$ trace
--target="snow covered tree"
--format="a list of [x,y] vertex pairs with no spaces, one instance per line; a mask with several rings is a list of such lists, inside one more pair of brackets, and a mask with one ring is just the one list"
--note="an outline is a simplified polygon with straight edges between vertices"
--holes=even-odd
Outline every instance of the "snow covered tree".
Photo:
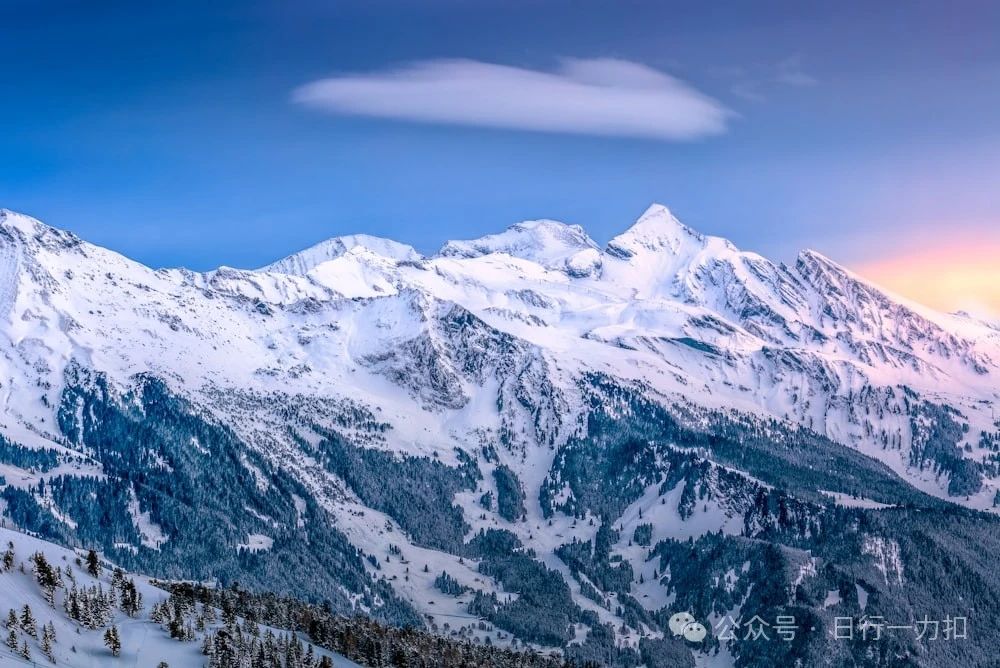
[[41,643],[41,650],[43,654],[50,662],[55,663],[55,658],[53,649],[53,645],[55,641],[55,637],[54,630],[50,629],[51,621],[50,624],[43,626],[43,633]]
[[46,602],[54,606],[55,589],[63,584],[60,572],[57,568],[53,568],[42,552],[37,552],[31,556],[31,560],[35,576],[38,583],[43,592]]
[[10,628],[6,642],[7,647],[13,650],[17,650],[18,646],[18,638],[16,630],[14,628]]
[[8,542],[7,548],[0,559],[0,566],[4,572],[8,572],[14,569],[15,555],[13,542]]
[[37,638],[37,631],[35,618],[29,605],[25,604],[22,610],[20,621],[20,626],[23,631],[33,638]]
[[120,606],[123,612],[134,618],[142,608],[142,595],[136,588],[134,580],[122,578],[119,586]]
[[111,626],[105,631],[104,638],[104,644],[108,647],[111,652],[112,656],[117,657],[120,655],[121,647],[121,642],[119,632],[116,626]]

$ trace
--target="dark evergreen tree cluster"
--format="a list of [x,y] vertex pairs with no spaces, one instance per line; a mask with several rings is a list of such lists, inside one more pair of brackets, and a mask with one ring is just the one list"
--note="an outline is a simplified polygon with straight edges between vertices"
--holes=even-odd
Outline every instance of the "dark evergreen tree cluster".
[[107,626],[113,618],[114,608],[113,596],[99,584],[88,587],[79,587],[74,583],[66,593],[63,604],[64,610],[69,618],[77,622],[86,629],[98,629]]
[[124,572],[120,569],[116,568],[112,580],[112,596],[117,595],[118,603],[119,608],[126,614],[131,617],[136,617],[143,607],[142,595],[136,587],[133,579],[127,578]]
[[57,588],[63,586],[63,582],[61,570],[57,567],[52,567],[42,552],[35,552],[30,558],[38,585],[42,590],[46,601],[53,606],[55,605],[55,592]]
[[645,547],[651,546],[653,525],[649,523],[642,523],[635,527],[632,540],[638,545]]
[[243,626],[236,625],[209,632],[206,636],[202,650],[208,657],[207,668],[333,668],[333,662],[329,657],[317,655],[312,644],[304,644],[296,635],[289,633],[276,634],[269,630],[263,633],[248,631]]
[[573,541],[558,548],[556,553],[574,573],[583,573],[592,583],[605,592],[613,592],[628,593],[633,579],[633,569],[626,561],[611,562],[611,547],[618,541],[619,533],[607,524],[602,524],[598,529],[594,541]]
[[453,596],[459,596],[467,592],[469,588],[461,584],[446,572],[442,572],[435,580],[435,586],[444,593]]
[[[454,502],[455,493],[474,488],[480,477],[478,467],[465,453],[457,452],[462,466],[455,468],[428,457],[398,456],[386,450],[357,447],[338,435],[333,434],[320,444],[321,458],[328,470],[345,480],[366,505],[392,516],[418,545],[458,554],[461,550],[465,533],[469,530],[461,509]],[[389,479],[394,484],[384,484]]]
[[[190,609],[197,602],[223,610],[223,615],[238,616],[268,626],[304,634],[316,645],[337,653],[362,665],[378,668],[386,666],[421,666],[451,668],[474,666],[486,668],[558,668],[564,665],[561,660],[530,651],[517,651],[434,635],[421,630],[388,626],[366,617],[345,617],[334,614],[329,608],[271,594],[250,592],[236,587],[216,589],[188,583],[164,584],[172,592],[168,603],[182,600],[184,609]],[[237,635],[247,636],[245,628],[231,629],[228,624],[224,640],[226,656],[230,657]],[[251,659],[264,651],[262,639],[258,641]],[[298,643],[293,636],[285,636],[285,645]],[[215,634],[211,642],[213,651],[219,634]],[[253,647],[253,641],[244,640],[244,646]],[[279,643],[280,635],[273,637],[272,642]]]
[[[56,467],[64,458],[58,451],[52,448],[30,448],[13,442],[0,434],[0,463],[9,464],[21,469],[25,469],[30,471],[47,472]],[[73,459],[73,457],[65,457],[65,459]],[[82,456],[75,459],[82,460]]]
[[499,581],[506,591],[517,593],[517,598],[512,600],[502,599],[495,594],[478,591],[469,604],[469,613],[482,617],[522,639],[548,646],[562,646],[574,636],[570,625],[577,622],[593,622],[597,620],[585,613],[574,603],[568,586],[559,573],[551,570],[525,552],[516,551],[502,556],[488,556],[479,563],[479,571]]
[[964,439],[968,425],[960,421],[961,416],[956,409],[944,404],[937,404],[920,398],[910,390],[904,397],[910,417],[912,440],[910,452],[910,464],[922,470],[929,466],[937,472],[947,473],[949,477],[948,494],[954,496],[965,496],[974,494],[982,488],[982,465],[965,457],[959,443]]
[[209,625],[215,622],[217,617],[213,608],[202,605],[199,609],[192,600],[179,597],[171,597],[166,601],[154,604],[150,612],[150,619],[154,622],[162,625],[167,631],[170,637],[176,640],[187,642],[196,640],[198,632],[204,632]]
[[524,501],[525,497],[521,484],[515,473],[508,467],[504,465],[499,465],[492,471],[497,490],[497,509],[500,516],[509,521],[516,521],[524,515],[525,511]]

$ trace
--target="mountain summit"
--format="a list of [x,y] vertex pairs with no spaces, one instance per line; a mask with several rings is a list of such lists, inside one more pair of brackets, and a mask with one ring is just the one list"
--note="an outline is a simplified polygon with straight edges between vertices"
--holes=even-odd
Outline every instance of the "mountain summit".
[[706,237],[683,224],[663,205],[653,203],[627,231],[615,237],[608,243],[607,251],[616,257],[627,258],[642,252],[665,252],[677,255],[690,246],[701,246],[705,243]]
[[413,247],[392,240],[365,234],[353,234],[334,237],[261,268],[259,271],[303,275],[322,263],[338,258],[357,247],[381,256],[397,261],[416,261],[422,257]]

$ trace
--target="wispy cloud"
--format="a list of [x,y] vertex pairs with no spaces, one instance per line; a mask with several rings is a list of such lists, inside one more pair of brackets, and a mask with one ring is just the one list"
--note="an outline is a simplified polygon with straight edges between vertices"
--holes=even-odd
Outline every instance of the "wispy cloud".
[[332,113],[460,125],[606,136],[621,136],[673,140],[689,140],[724,133],[733,114],[719,102],[670,75],[638,63],[616,59],[566,59],[553,73],[468,60],[436,60],[415,62],[396,69],[371,73],[339,76],[311,82],[293,91],[294,102]]
[[736,96],[749,101],[757,103],[763,102],[767,99],[763,93],[762,94],[760,85],[753,81],[743,81],[733,84],[730,88],[731,93]]
[[812,86],[817,84],[817,80],[812,76],[803,71],[802,66],[801,57],[796,55],[779,62],[777,66],[776,81],[791,86]]

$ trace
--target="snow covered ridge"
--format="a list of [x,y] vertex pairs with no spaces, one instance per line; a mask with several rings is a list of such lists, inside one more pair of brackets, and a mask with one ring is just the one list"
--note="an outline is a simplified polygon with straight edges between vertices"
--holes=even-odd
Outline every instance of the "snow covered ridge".
[[[878,458],[925,491],[947,496],[954,458],[973,462],[983,483],[959,486],[971,506],[988,507],[996,491],[996,454],[988,441],[1000,392],[1000,338],[995,329],[966,317],[940,314],[889,295],[818,254],[805,251],[793,267],[776,263],[685,227],[664,207],[654,204],[633,226],[600,249],[580,227],[549,221],[526,222],[478,240],[447,242],[439,255],[424,258],[404,244],[360,234],[332,239],[255,272],[225,268],[202,274],[176,269],[156,271],[9,210],[0,213],[0,297],[4,430],[17,441],[60,442],[52,416],[70,359],[122,381],[138,371],[173,379],[178,389],[199,394],[209,387],[237,387],[322,397],[343,396],[345,381],[356,387],[350,396],[386,411],[395,436],[388,445],[426,452],[429,435],[443,431],[437,415],[415,420],[407,400],[413,397],[447,411],[468,403],[457,422],[478,429],[497,422],[498,416],[471,414],[486,407],[469,401],[484,378],[465,369],[471,359],[455,359],[437,315],[457,306],[517,343],[554,389],[587,369],[644,382],[665,395],[678,394],[706,406],[739,408],[801,424]],[[909,404],[924,401],[952,408],[965,433],[938,459],[910,450],[918,421]],[[547,419],[567,418],[572,400]],[[427,374],[404,373],[413,358]],[[565,437],[550,423],[549,442]],[[456,438],[453,418],[444,439]]]
[[[891,296],[816,253],[804,252],[793,266],[780,265],[682,225],[665,207],[655,206],[602,249],[580,228],[551,221],[525,222],[483,239],[450,242],[429,258],[402,244],[361,235],[334,239],[258,270],[154,270],[20,214],[0,212],[0,503],[8,521],[66,545],[97,545],[125,568],[163,577],[218,578],[328,601],[336,609],[501,645],[570,648],[603,640],[632,653],[675,653],[656,616],[698,586],[697,573],[681,573],[688,537],[725,551],[732,561],[716,578],[719,606],[732,610],[765,574],[742,569],[771,541],[787,538],[778,570],[808,562],[802,543],[830,530],[851,533],[841,519],[941,508],[938,498],[989,511],[999,492],[1000,332],[964,316],[943,315]],[[881,576],[879,555],[863,552],[864,538],[850,554],[863,556],[869,579],[849,583],[828,569],[811,576],[823,593],[861,587],[919,587],[921,582]],[[898,563],[909,574],[906,536],[896,536]]]

